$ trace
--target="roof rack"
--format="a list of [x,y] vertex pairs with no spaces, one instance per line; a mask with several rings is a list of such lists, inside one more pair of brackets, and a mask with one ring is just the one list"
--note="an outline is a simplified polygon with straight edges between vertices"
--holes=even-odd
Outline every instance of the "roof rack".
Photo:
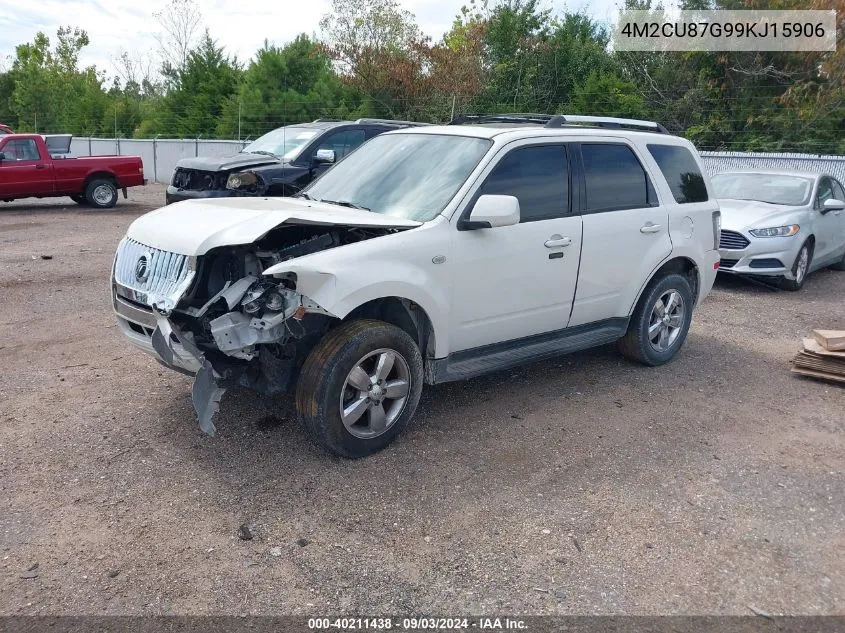
[[384,124],[409,127],[431,125],[427,123],[400,120],[395,120],[376,118],[359,118],[355,123],[362,124]]
[[645,130],[665,134],[671,134],[664,126],[656,122],[632,119],[578,115],[558,115],[515,113],[484,115],[460,115],[452,119],[447,125],[458,125],[468,123],[506,123],[543,125],[548,128],[559,128],[564,126],[584,124],[601,128],[620,129],[624,128]]
[[447,125],[459,125],[469,123],[483,124],[486,123],[505,123],[528,124],[545,124],[549,122],[553,115],[528,113],[504,113],[500,114],[487,114],[473,115],[465,114],[454,117]]

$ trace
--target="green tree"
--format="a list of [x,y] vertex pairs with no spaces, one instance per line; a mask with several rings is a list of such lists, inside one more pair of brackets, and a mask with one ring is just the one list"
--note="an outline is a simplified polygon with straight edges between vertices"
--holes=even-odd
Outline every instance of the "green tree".
[[236,58],[230,58],[206,31],[196,48],[189,52],[184,68],[175,70],[171,88],[160,101],[147,110],[147,115],[135,134],[142,136],[159,135],[188,137],[203,136],[214,136],[227,99],[238,90],[242,72]]
[[360,106],[360,99],[354,98],[354,91],[344,85],[339,77],[333,72],[330,59],[322,47],[303,34],[280,49],[265,42],[245,71],[238,92],[227,98],[223,108],[223,115],[218,127],[218,135],[226,137],[253,138],[281,125],[311,120],[322,117],[347,116]]

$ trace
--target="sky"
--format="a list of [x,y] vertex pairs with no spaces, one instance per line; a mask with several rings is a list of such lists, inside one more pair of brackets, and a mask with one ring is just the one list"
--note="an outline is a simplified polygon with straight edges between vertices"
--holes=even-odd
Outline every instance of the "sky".
[[[166,0],[36,0],[26,2],[16,0],[0,0],[0,69],[9,68],[17,44],[31,41],[39,30],[54,39],[58,26],[77,26],[87,30],[91,44],[83,50],[80,61],[83,66],[94,64],[110,75],[114,74],[114,60],[125,50],[133,58],[149,58],[155,55],[157,44],[154,36],[160,29],[153,15],[167,4]],[[300,33],[317,34],[319,19],[330,10],[330,0],[195,0],[200,9],[204,26],[208,27],[213,38],[242,61],[247,61],[266,40],[281,45],[291,40]],[[469,0],[400,0],[401,4],[415,15],[417,23],[425,33],[436,40],[449,30],[454,17]],[[575,0],[567,4],[562,0],[544,0],[545,5],[561,12],[567,8],[572,11],[583,10],[596,19],[609,21],[615,13],[616,0]]]

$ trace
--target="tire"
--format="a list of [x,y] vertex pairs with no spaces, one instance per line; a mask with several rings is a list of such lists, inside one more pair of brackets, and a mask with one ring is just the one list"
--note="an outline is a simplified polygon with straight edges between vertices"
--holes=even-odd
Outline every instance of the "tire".
[[[791,280],[782,277],[781,283],[781,287],[790,291],[797,291],[801,289],[805,282],[812,262],[813,252],[812,244],[808,241],[804,242],[800,248],[792,267],[792,273],[797,279]],[[799,274],[800,270],[800,263],[802,258],[806,253],[806,260],[803,267],[803,273]]]
[[76,203],[82,206],[86,206],[89,204],[87,199],[85,195],[74,194],[69,197]]
[[[352,459],[368,456],[386,447],[407,427],[418,405],[423,386],[423,360],[416,343],[404,330],[381,321],[362,319],[342,324],[329,332],[316,345],[303,364],[296,388],[296,408],[300,420],[317,441],[334,454]],[[379,364],[393,356],[393,361],[387,372],[380,374],[384,382],[372,387],[372,378],[378,375]],[[391,398],[385,388],[393,384],[397,398]],[[404,380],[408,383],[405,391],[399,383]],[[347,412],[345,424],[341,408]],[[384,412],[384,417],[379,415],[379,409]]]
[[[684,343],[690,327],[694,305],[694,299],[689,280],[681,274],[673,273],[652,281],[644,292],[631,319],[627,333],[616,343],[620,353],[627,358],[649,366],[658,366],[668,362],[675,356]],[[672,305],[669,312],[670,316],[664,321],[659,315],[658,301],[663,308],[671,301]]]
[[118,191],[115,183],[111,180],[100,178],[94,178],[87,184],[85,192],[85,198],[91,206],[102,209],[114,207],[118,198]]

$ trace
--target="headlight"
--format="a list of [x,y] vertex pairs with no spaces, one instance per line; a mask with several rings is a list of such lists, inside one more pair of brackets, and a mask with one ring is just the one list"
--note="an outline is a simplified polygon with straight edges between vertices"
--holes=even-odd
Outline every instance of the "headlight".
[[255,174],[248,172],[237,172],[229,175],[226,184],[226,188],[234,190],[250,188],[258,183],[258,179]]
[[784,226],[756,229],[749,230],[749,233],[755,237],[761,238],[791,236],[797,234],[801,228],[798,224]]

